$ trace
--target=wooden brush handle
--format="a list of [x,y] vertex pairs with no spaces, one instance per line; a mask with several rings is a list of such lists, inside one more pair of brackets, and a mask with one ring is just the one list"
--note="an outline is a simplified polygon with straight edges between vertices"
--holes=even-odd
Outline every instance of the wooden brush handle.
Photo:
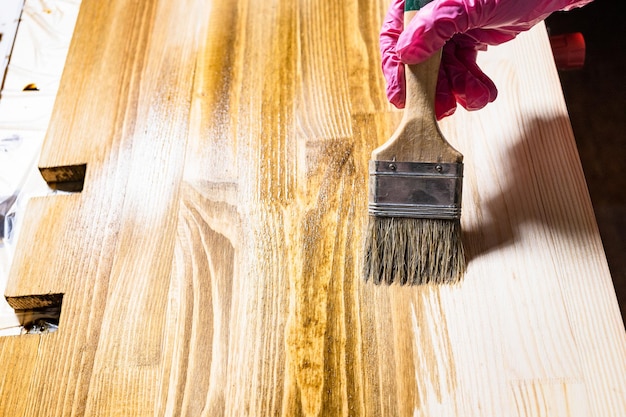
[[[371,160],[437,162],[462,162],[463,155],[450,146],[440,131],[436,120],[435,105],[435,95],[438,75],[441,58],[441,50],[425,62],[415,65],[405,65],[406,93],[404,115],[399,127],[387,142],[372,152]],[[406,10],[404,17],[406,25],[415,14],[416,10]],[[407,5],[416,3],[407,1]]]

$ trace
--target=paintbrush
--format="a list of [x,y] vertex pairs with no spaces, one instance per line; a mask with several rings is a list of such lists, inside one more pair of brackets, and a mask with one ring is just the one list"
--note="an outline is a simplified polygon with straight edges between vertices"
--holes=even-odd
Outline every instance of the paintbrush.
[[[460,228],[463,156],[446,141],[438,127],[435,112],[435,92],[441,57],[441,51],[421,64],[405,66],[406,89],[405,109],[399,126],[389,140],[373,151],[369,165],[369,224],[366,238],[364,264],[365,281],[390,284],[394,282],[412,285],[454,283],[459,281],[465,270],[465,261]],[[405,4],[405,26],[426,1],[407,0]]]

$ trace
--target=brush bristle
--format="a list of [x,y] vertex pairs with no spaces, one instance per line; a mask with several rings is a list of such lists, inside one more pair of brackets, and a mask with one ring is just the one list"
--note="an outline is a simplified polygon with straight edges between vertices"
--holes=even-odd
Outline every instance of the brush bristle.
[[366,240],[364,267],[364,276],[366,281],[372,280],[375,284],[396,282],[402,285],[443,284],[450,284],[458,282],[465,272],[466,264],[461,237],[460,220],[377,217],[370,216],[370,220]]

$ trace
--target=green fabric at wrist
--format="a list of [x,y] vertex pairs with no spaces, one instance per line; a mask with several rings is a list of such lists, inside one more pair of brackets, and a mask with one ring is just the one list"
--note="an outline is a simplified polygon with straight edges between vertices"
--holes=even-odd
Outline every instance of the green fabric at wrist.
[[405,2],[405,6],[404,10],[407,11],[418,10],[420,9],[427,4],[433,0],[406,0]]

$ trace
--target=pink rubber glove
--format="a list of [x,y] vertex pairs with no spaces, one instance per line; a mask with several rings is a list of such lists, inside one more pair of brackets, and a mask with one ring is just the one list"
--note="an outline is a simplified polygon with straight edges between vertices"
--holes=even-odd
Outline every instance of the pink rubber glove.
[[387,81],[387,97],[397,108],[403,108],[405,99],[404,82],[404,64],[414,64],[422,62],[443,47],[442,60],[438,79],[435,108],[438,120],[455,112],[457,102],[469,110],[476,110],[495,100],[498,93],[494,83],[476,64],[477,51],[488,49],[486,45],[497,45],[515,38],[519,33],[527,30],[557,10],[567,10],[587,4],[593,0],[435,0],[422,7],[403,32],[404,0],[393,0],[384,22],[380,36],[380,46],[383,72]]

